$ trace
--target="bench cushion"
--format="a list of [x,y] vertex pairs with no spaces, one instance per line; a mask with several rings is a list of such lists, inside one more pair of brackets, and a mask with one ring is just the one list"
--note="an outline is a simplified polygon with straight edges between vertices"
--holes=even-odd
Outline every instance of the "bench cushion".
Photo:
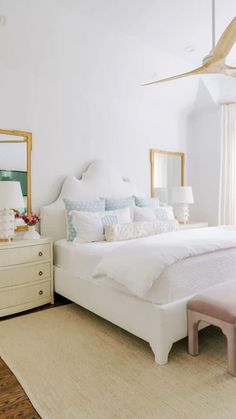
[[198,312],[229,323],[236,323],[236,281],[230,281],[216,286],[209,289],[203,293],[195,296],[188,303],[188,309]]

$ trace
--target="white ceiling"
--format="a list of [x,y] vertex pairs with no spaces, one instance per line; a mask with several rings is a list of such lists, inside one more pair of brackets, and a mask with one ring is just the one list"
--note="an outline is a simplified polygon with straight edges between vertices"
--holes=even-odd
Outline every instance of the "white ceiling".
[[[91,0],[60,0],[65,5],[81,12],[97,18],[123,32],[155,47],[169,52],[176,55],[189,62],[190,67],[200,65],[203,57],[211,50],[211,0],[101,0],[97,1]],[[218,39],[226,27],[236,14],[236,0],[216,0],[216,38]],[[232,50],[228,58],[227,62],[232,65],[236,65],[236,45]],[[194,46],[194,51],[189,53],[184,50],[189,46]]]

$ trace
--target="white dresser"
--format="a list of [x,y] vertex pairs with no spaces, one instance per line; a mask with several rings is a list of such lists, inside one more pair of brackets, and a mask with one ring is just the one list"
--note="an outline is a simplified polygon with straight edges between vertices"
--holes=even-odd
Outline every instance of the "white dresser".
[[16,313],[49,303],[53,303],[53,280],[52,251],[52,240],[48,238],[41,238],[37,240],[26,240],[18,239],[14,240],[10,243],[0,243],[0,317]]

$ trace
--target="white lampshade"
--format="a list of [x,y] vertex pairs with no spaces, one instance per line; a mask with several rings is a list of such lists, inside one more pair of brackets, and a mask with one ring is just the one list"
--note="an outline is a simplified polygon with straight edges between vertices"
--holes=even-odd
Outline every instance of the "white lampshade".
[[13,209],[24,208],[25,206],[21,187],[20,182],[12,181],[0,181],[0,209]]
[[194,202],[193,194],[191,186],[180,186],[176,187],[172,187],[170,193],[170,201],[171,203],[180,204],[193,204]]
[[155,197],[157,197],[158,198],[160,202],[165,203],[169,202],[168,201],[168,188],[166,187],[156,187],[154,191],[155,191]]

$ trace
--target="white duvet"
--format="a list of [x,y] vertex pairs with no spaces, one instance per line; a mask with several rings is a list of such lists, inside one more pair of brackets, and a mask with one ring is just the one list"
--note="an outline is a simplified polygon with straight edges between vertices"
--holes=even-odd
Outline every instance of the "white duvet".
[[224,249],[236,248],[236,227],[232,226],[222,227],[214,227],[201,229],[183,230],[176,232],[166,233],[137,240],[132,240],[128,243],[126,242],[105,255],[95,268],[93,275],[96,278],[104,275],[125,286],[131,292],[135,295],[142,297],[149,291],[153,284],[167,267],[183,259]]

